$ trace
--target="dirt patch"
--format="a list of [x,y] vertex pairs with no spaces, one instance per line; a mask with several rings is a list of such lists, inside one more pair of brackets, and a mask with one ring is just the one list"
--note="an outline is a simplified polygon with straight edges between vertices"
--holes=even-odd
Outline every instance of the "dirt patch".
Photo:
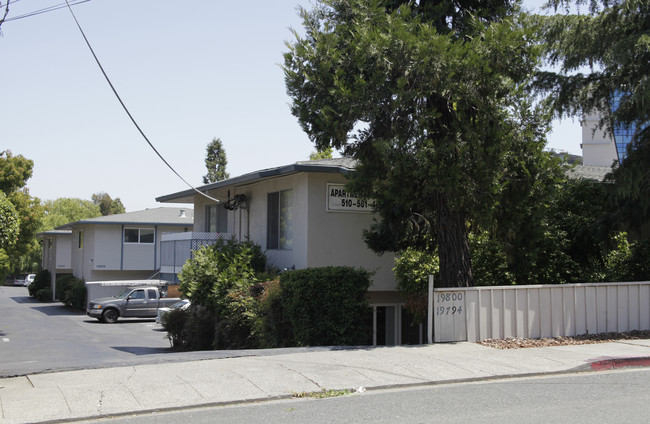
[[521,338],[493,339],[489,339],[478,342],[478,344],[499,349],[506,349],[529,348],[554,346],[575,345],[604,343],[623,340],[627,340],[650,339],[650,331],[645,330],[643,331],[635,331],[616,333],[588,334],[570,337],[543,338],[539,339]]

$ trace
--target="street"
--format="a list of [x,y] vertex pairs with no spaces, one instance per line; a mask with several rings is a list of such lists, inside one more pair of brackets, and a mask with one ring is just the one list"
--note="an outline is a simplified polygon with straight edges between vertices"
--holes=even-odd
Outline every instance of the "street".
[[251,404],[193,409],[128,416],[112,419],[85,421],[117,424],[160,424],[182,422],[244,424],[262,422],[266,424],[305,423],[464,423],[498,424],[509,423],[605,423],[618,422],[623,423],[646,422],[650,412],[650,369],[634,369],[595,373],[575,373],[558,376],[496,380],[474,383],[446,384],[422,387],[372,391],[322,399],[298,399]]

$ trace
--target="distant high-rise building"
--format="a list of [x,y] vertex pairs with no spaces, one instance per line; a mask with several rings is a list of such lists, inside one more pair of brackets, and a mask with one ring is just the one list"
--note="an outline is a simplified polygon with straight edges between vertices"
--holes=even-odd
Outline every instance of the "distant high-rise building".
[[[631,125],[613,124],[613,133],[615,145],[616,146],[617,158],[620,164],[624,160],[627,154],[627,146],[631,143],[635,130],[635,126]],[[610,105],[611,111],[613,114],[618,109],[622,95],[621,93],[617,93],[612,97]]]
[[604,166],[609,167],[616,161],[618,161],[618,157],[616,144],[612,136],[603,129],[597,127],[601,118],[600,114],[596,113],[591,113],[583,116],[581,121],[582,133],[582,141],[581,146],[584,165],[595,166]]
[[[582,130],[582,141],[581,145],[583,156],[583,164],[587,165],[606,166],[611,166],[614,162],[621,163],[625,158],[627,154],[627,147],[631,142],[636,129],[634,125],[625,125],[613,122],[612,129],[613,134],[609,132],[604,128],[598,129],[599,122],[602,117],[601,113],[597,111],[592,111],[591,113],[584,115],[581,122]],[[621,93],[616,93],[610,100],[609,108],[612,114],[618,109],[622,95]]]

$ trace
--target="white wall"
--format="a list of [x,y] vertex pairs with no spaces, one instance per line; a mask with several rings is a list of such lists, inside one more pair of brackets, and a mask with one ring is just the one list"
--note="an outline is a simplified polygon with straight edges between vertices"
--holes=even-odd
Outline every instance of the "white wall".
[[598,121],[600,117],[594,114],[583,116],[581,123],[582,131],[582,153],[584,165],[603,166],[611,166],[613,162],[617,159],[616,147],[612,136],[607,134],[603,129],[597,129]]
[[[90,225],[81,225],[74,228],[69,249],[71,253],[71,264],[75,277],[89,281],[97,281],[131,279],[135,278],[140,279],[147,278],[160,267],[160,241],[163,232],[182,232],[192,227],[170,226],[135,225],[122,226],[118,224],[94,224]],[[155,243],[149,244],[123,244],[123,228],[155,229]],[[78,237],[79,231],[83,231],[84,237],[83,249],[78,249]]]
[[392,269],[394,265],[394,255],[390,253],[379,256],[368,248],[363,239],[363,231],[369,228],[373,221],[373,214],[362,212],[335,212],[327,211],[327,201],[328,197],[327,184],[332,183],[344,184],[346,180],[344,176],[337,174],[309,173],[309,177],[308,246],[308,253],[307,266],[312,267],[335,265],[341,265],[364,268],[375,273],[370,291],[394,291],[396,285]]
[[[326,212],[327,192],[327,183],[345,183],[345,177],[337,173],[301,172],[255,182],[239,187],[230,187],[231,197],[237,194],[246,194],[248,208],[229,212],[228,231],[243,241],[248,236],[264,250],[271,265],[283,269],[344,265],[364,268],[375,273],[371,291],[395,291],[395,284],[392,269],[394,265],[393,255],[387,254],[380,256],[369,250],[362,239],[362,231],[372,223],[373,214],[367,213]],[[267,194],[290,189],[293,190],[293,245],[291,250],[266,249],[267,243]],[[202,231],[205,226],[205,205],[212,202],[197,194],[194,206],[195,231]],[[227,195],[227,188],[209,192],[220,199]]]
[[650,282],[632,282],[628,283],[605,283],[558,285],[481,287],[450,289],[435,289],[434,294],[434,315],[435,341],[474,341],[517,337],[535,338],[569,336],[650,329]]

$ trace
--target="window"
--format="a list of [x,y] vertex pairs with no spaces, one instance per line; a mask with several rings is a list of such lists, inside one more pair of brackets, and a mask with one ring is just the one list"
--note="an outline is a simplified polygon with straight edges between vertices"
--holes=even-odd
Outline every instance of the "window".
[[136,290],[129,295],[129,299],[144,300],[145,298],[145,294],[144,290]]
[[154,244],[154,229],[125,228],[124,231],[124,243]]
[[267,249],[272,249],[291,250],[293,242],[293,190],[286,190],[284,191],[275,192],[267,194]]
[[227,212],[225,208],[221,205],[214,204],[214,205],[206,205],[205,232],[227,233]]
[[79,249],[83,249],[83,231],[79,231],[78,236],[78,247]]

